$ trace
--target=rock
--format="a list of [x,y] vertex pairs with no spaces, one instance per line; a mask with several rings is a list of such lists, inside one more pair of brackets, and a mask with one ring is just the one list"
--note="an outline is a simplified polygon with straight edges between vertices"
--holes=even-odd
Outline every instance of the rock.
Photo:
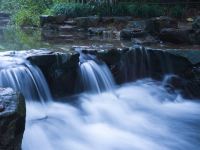
[[168,28],[164,28],[166,29],[162,29],[159,36],[162,41],[170,42],[173,43],[177,44],[184,43],[189,44],[193,43],[193,40],[191,36],[190,36],[193,32],[193,30],[191,29],[182,29]]
[[146,32],[140,29],[130,28],[126,29],[121,30],[120,34],[120,38],[125,39],[129,39],[141,37],[144,37],[148,34]]
[[66,16],[62,15],[55,16],[45,15],[41,15],[40,18],[40,26],[43,27],[44,27],[45,24],[64,24],[65,19],[66,21]]
[[132,39],[133,44],[146,45],[157,44],[159,41],[154,38],[154,37],[150,35],[146,35],[148,36],[136,38]]
[[58,29],[60,32],[69,32],[76,31],[77,27],[76,26],[68,25],[61,25],[63,26],[59,26]]
[[167,28],[178,28],[178,22],[174,19],[169,17],[164,16],[160,17],[152,18],[146,21],[146,28],[145,30],[150,33],[153,34],[159,34],[162,29]]
[[40,68],[44,75],[46,79],[52,93],[53,97],[58,98],[73,94],[75,90],[76,81],[79,62],[79,53],[75,51],[65,50],[57,50],[49,51],[45,50],[45,51],[32,52],[32,54],[28,55],[27,58],[32,64],[36,65]]
[[94,35],[102,35],[104,31],[107,31],[108,29],[101,27],[99,28],[92,27],[88,28],[88,30],[89,34]]
[[9,18],[10,18],[11,14],[3,12],[0,12],[0,17]]
[[129,28],[139,29],[143,31],[146,29],[146,20],[135,20],[133,21],[129,21],[128,25],[126,26]]
[[0,112],[0,149],[3,150],[21,150],[21,146],[23,135],[25,128],[25,115],[26,117],[25,102],[24,97],[20,94],[16,92],[9,88],[3,89],[1,87],[0,92],[0,102],[3,107]]
[[73,20],[75,21],[77,26],[80,27],[85,28],[90,27],[94,27],[98,25],[100,21],[100,17],[92,16],[88,17],[78,17]]
[[132,20],[132,17],[126,16],[124,17],[101,17],[101,22],[104,24],[109,24],[116,23],[127,24],[128,22],[128,21]]
[[120,61],[121,57],[121,51],[117,49],[113,48],[112,49],[106,50],[101,50],[97,52],[97,58],[102,60],[108,64],[108,65],[112,65]]

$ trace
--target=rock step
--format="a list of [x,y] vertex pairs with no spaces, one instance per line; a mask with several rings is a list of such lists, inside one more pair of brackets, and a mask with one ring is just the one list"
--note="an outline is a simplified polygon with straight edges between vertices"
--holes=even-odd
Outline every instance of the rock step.
[[3,17],[10,18],[10,14],[8,13],[0,12],[0,17]]
[[4,26],[9,24],[10,20],[8,19],[3,19],[5,20],[0,20],[0,26]]
[[66,25],[70,25],[72,26],[76,25],[76,22],[72,20],[67,20],[69,21],[64,21],[65,26]]
[[67,32],[76,30],[78,28],[76,26],[68,25],[61,25],[63,26],[59,26],[59,31],[62,32]]

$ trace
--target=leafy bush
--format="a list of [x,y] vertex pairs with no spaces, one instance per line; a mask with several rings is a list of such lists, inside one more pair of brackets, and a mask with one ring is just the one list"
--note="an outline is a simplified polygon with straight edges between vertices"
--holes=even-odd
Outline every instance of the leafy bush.
[[93,13],[93,8],[92,6],[87,4],[71,3],[58,3],[60,4],[55,4],[52,8],[52,12],[57,15],[62,15],[60,14],[64,15],[63,14],[71,17],[84,16],[85,16],[89,15]]
[[26,26],[30,25],[37,26],[39,25],[39,14],[34,14],[36,13],[31,10],[21,9],[23,10],[18,11],[13,17],[12,15],[12,20],[16,25],[21,26]]

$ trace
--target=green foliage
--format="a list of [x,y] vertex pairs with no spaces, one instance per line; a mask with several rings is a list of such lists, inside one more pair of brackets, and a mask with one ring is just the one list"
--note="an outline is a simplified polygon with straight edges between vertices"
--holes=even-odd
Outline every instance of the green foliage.
[[60,14],[64,15],[62,14],[72,17],[82,16],[86,16],[92,14],[93,14],[94,10],[94,7],[90,6],[92,5],[87,4],[71,3],[57,3],[59,4],[55,4],[52,8],[52,12],[57,15],[62,15]]
[[[147,1],[143,0],[133,0],[128,3],[125,2],[113,3],[112,4],[107,1],[103,1],[100,3],[91,2],[82,4],[83,3],[74,3],[78,0],[0,0],[0,10],[1,10],[13,13],[12,19],[13,23],[19,26],[31,25],[38,26],[39,24],[39,17],[41,14],[52,15],[65,15],[71,17],[78,17],[95,15],[102,16],[132,16],[145,18],[149,17],[153,17],[165,15],[170,15],[174,17],[181,18],[184,14],[185,10],[183,6],[164,6],[152,4],[146,4]],[[156,2],[158,0],[152,0],[152,2]]]
[[21,26],[30,26],[30,25],[34,26],[38,26],[39,24],[39,14],[35,14],[35,12],[31,10],[27,9],[27,10],[25,9],[23,9],[19,11],[14,15],[12,16],[12,20],[16,25]]

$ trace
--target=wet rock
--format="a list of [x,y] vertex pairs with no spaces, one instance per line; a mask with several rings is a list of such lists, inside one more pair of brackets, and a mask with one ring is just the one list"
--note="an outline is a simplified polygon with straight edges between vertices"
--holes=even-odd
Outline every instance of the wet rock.
[[126,26],[129,28],[139,29],[143,31],[146,29],[146,20],[135,20],[133,21],[129,21],[128,25]]
[[118,63],[120,61],[121,57],[121,51],[117,49],[113,48],[111,49],[105,50],[101,50],[97,52],[97,56],[99,60],[100,59],[107,63],[108,65],[112,65]]
[[146,28],[145,30],[150,33],[155,34],[159,34],[162,29],[167,28],[178,28],[178,22],[174,19],[169,17],[164,16],[160,17],[152,18],[146,21]]
[[43,25],[50,24],[64,24],[65,19],[66,21],[66,16],[62,15],[55,16],[45,15],[41,15],[40,18],[40,26],[43,27],[45,26]]
[[0,88],[0,105],[2,109],[1,108],[0,115],[0,149],[3,150],[21,150],[21,146],[23,135],[25,128],[25,117],[26,113],[25,106],[25,102],[24,97],[20,94],[16,92],[9,88],[4,89]]
[[178,44],[182,43],[186,43],[190,44],[193,43],[194,38],[193,40],[191,36],[193,32],[193,30],[191,29],[182,29],[168,28],[164,28],[166,29],[162,29],[159,36],[162,41],[170,42],[173,43]]
[[147,36],[147,33],[144,31],[140,29],[131,28],[133,29],[129,28],[127,29],[125,29],[121,30],[120,34],[120,38],[125,39],[129,39],[129,40],[133,38],[136,38],[143,37]]
[[84,28],[97,26],[98,25],[100,21],[100,17],[92,16],[88,17],[78,17],[73,20],[75,21],[77,26],[80,27]]
[[48,83],[53,96],[57,98],[58,97],[62,97],[73,94],[75,90],[76,80],[77,76],[77,72],[79,61],[79,53],[75,52],[76,51],[64,50],[57,50],[49,51],[45,50],[47,51],[40,51],[37,53],[30,54],[27,58],[31,63],[38,66],[42,71]]
[[126,16],[122,17],[101,17],[101,22],[104,24],[110,24],[114,23],[127,24],[128,22],[128,21],[132,20],[132,17]]
[[77,27],[76,26],[68,25],[61,25],[63,26],[59,26],[58,29],[60,32],[67,32],[76,31]]
[[133,44],[146,45],[158,44],[156,43],[160,42],[152,36],[150,35],[146,35],[148,36],[136,38],[132,39]]
[[0,17],[9,18],[10,18],[11,14],[4,12],[0,12]]
[[89,34],[94,35],[102,35],[104,31],[107,31],[107,29],[103,27],[98,28],[92,27],[88,28],[88,30]]

